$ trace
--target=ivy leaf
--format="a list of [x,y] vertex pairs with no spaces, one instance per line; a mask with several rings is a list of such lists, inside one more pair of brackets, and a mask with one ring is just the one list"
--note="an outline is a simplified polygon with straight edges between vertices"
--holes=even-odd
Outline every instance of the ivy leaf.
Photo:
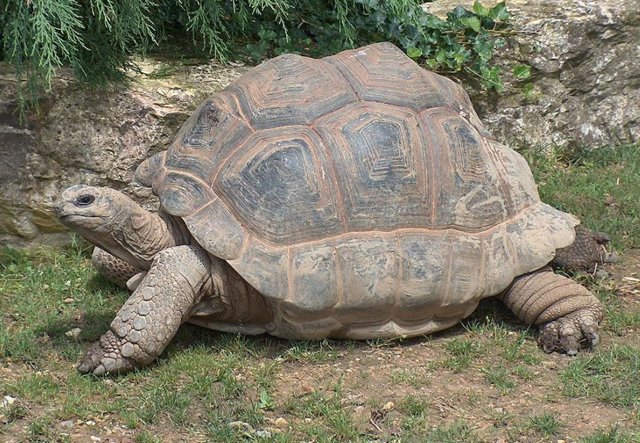
[[507,10],[504,2],[500,2],[490,9],[488,14],[491,19],[495,21],[505,21],[509,18],[509,14]]
[[477,0],[475,0],[472,8],[474,13],[475,13],[479,16],[484,17],[488,16],[490,12],[490,9],[485,7]]
[[513,67],[513,73],[516,78],[521,80],[528,79],[531,75],[531,66],[527,65],[517,65]]
[[479,33],[481,28],[481,24],[480,20],[476,17],[465,17],[460,19],[460,22],[467,27],[472,29],[473,30],[477,33]]
[[420,48],[417,48],[412,46],[407,48],[407,54],[410,58],[415,60],[422,56],[423,52]]

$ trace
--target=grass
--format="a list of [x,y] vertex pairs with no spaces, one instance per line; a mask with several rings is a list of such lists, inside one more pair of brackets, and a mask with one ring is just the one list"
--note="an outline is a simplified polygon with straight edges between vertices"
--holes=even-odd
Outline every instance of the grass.
[[576,215],[589,227],[609,234],[615,247],[620,248],[640,248],[640,204],[638,200],[638,189],[640,189],[640,145],[630,145],[629,146],[607,147],[596,149],[580,148],[569,151],[553,149],[548,153],[532,150],[524,153],[534,172],[542,200],[547,202],[558,208]]
[[[616,283],[582,278],[606,305],[606,321],[602,327],[602,342],[596,351],[571,358],[541,352],[535,341],[535,329],[522,326],[498,301],[484,300],[474,315],[455,328],[428,337],[397,341],[290,341],[267,337],[250,337],[222,334],[185,324],[161,357],[150,367],[119,377],[97,378],[79,375],[73,367],[86,348],[106,330],[115,312],[128,295],[94,274],[87,250],[78,243],[62,251],[44,248],[32,251],[3,250],[0,255],[0,398],[11,397],[16,401],[0,408],[0,441],[89,441],[91,436],[141,442],[185,441],[266,442],[416,442],[574,441],[585,443],[628,443],[640,441],[640,339],[640,309],[636,295],[621,295]],[[549,157],[528,153],[540,181],[540,192],[548,202],[574,212],[589,225],[610,233],[616,247],[624,252],[640,245],[639,203],[635,189],[640,189],[640,155],[636,146],[615,151],[577,152],[570,162],[561,152]],[[77,339],[65,334],[76,327],[82,329]]]

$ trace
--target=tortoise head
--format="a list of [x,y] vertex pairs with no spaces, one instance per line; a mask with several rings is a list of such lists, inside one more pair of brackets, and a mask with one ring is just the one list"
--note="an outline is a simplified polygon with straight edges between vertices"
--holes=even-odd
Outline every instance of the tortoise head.
[[78,233],[89,242],[141,269],[148,269],[156,253],[165,248],[176,245],[171,232],[162,218],[146,210],[126,195],[113,189],[83,185],[74,185],[65,190],[55,208],[56,213],[62,223]]
[[125,195],[115,190],[109,188],[84,185],[74,185],[65,190],[55,208],[56,213],[61,223],[77,232],[92,243],[96,243],[93,237],[108,235],[114,231],[124,227],[126,219],[131,216],[131,212],[139,206]]

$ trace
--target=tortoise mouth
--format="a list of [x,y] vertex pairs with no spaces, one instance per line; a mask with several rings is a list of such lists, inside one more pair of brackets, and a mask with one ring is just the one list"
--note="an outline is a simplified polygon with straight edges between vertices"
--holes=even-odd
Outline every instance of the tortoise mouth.
[[97,223],[104,224],[104,217],[99,216],[95,215],[64,212],[63,210],[57,211],[57,216],[61,223],[68,226],[84,225],[88,222],[95,224]]

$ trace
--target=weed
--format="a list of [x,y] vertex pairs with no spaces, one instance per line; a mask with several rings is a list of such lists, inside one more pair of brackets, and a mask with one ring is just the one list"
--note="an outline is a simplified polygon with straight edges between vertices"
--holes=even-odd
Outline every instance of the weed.
[[442,363],[444,367],[455,372],[459,372],[470,367],[473,360],[475,358],[482,354],[483,350],[483,346],[479,341],[460,338],[456,338],[446,343],[445,348],[453,355]]
[[431,443],[458,443],[462,442],[469,443],[478,443],[482,440],[479,437],[466,422],[461,420],[455,422],[452,426],[439,426],[431,432],[431,434],[427,437],[425,441]]
[[550,437],[554,435],[557,435],[562,428],[562,424],[553,414],[547,413],[542,413],[544,414],[534,416],[529,418],[529,422],[528,427],[533,430],[537,433],[545,437]]
[[640,441],[640,432],[636,432],[632,434],[620,431],[619,427],[617,425],[605,430],[599,430],[590,436],[586,436],[580,439],[580,443],[635,443]]
[[490,368],[486,368],[482,370],[484,374],[487,381],[498,389],[501,393],[505,393],[510,390],[514,388],[516,385],[514,381],[510,379],[509,373],[507,371],[504,367],[494,367]]

